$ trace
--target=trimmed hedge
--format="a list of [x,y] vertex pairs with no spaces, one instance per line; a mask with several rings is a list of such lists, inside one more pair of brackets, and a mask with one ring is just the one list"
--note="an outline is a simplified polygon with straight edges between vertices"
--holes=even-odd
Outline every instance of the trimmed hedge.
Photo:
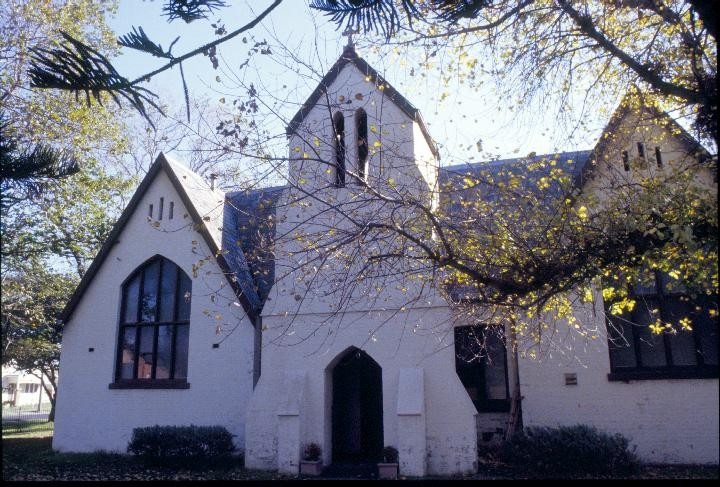
[[191,458],[195,459],[225,457],[229,456],[235,449],[232,439],[233,435],[229,433],[225,427],[219,426],[157,426],[134,428],[132,438],[128,445],[127,451],[138,456],[151,459]]
[[605,474],[624,474],[636,471],[640,463],[634,452],[634,447],[630,449],[628,440],[620,434],[611,435],[585,425],[554,427],[530,427],[517,434],[500,449],[502,460],[540,473],[561,474],[580,474],[584,473]]

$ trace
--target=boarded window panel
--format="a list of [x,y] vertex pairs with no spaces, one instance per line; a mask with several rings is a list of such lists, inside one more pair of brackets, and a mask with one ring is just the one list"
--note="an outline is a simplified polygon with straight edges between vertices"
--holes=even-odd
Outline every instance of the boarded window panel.
[[505,345],[504,345],[501,331],[497,329],[492,329],[488,328],[485,334],[486,360],[485,373],[486,393],[488,399],[508,399],[506,375]]
[[134,372],[135,356],[136,327],[133,326],[123,327],[121,347],[120,369],[118,374],[120,379],[133,379]]
[[123,321],[127,323],[133,323],[137,322],[138,307],[138,303],[140,284],[141,273],[138,273],[130,282],[126,284],[124,298],[125,306],[124,310]]
[[154,331],[155,327],[151,326],[142,326],[140,332],[140,338],[138,364],[138,379],[152,379],[153,353],[153,349]]
[[144,276],[144,281],[143,294],[141,304],[141,321],[156,321],[157,301],[157,290],[159,274],[159,261],[155,261],[145,269]]
[[173,320],[175,299],[175,290],[177,275],[177,266],[168,261],[165,261],[163,268],[161,283],[161,288],[159,322],[168,322]]
[[158,326],[157,358],[156,372],[155,379],[168,379],[171,377],[172,357],[173,327],[172,325]]
[[681,319],[686,318],[691,319],[691,308],[688,302],[679,298],[671,297],[666,297],[663,304],[664,308],[665,319],[674,325],[675,333],[668,335],[673,365],[680,366],[693,366],[697,364],[695,345],[694,338],[691,331],[683,330],[679,323]]
[[177,301],[178,305],[177,314],[177,320],[180,321],[189,320],[190,318],[191,285],[191,281],[184,272],[180,272],[180,280],[177,292]]
[[189,325],[177,325],[176,329],[175,348],[176,352],[174,374],[174,379],[187,379],[188,361],[189,331]]
[[611,365],[612,368],[633,368],[637,367],[637,362],[635,352],[635,344],[633,334],[633,325],[627,322],[627,316],[611,316],[609,320],[608,332],[609,334],[609,349]]

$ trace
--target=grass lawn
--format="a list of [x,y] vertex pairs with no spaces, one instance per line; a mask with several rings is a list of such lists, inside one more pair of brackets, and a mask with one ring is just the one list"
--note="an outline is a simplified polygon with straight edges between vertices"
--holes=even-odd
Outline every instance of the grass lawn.
[[[72,453],[56,453],[51,450],[51,438],[46,431],[4,436],[2,440],[3,480],[208,480],[259,480],[288,479],[272,472],[246,471],[238,457],[219,463],[207,463],[190,466],[186,464],[177,467],[149,465],[131,456],[104,452],[84,454]],[[630,478],[683,479],[718,479],[718,466],[646,466]],[[538,478],[530,473],[511,468],[501,464],[481,464],[480,472],[470,478],[479,479]]]
[[18,436],[35,433],[42,432],[44,436],[52,436],[53,430],[53,426],[52,422],[49,423],[45,421],[40,422],[34,421],[16,421],[12,422],[2,422],[2,437],[4,438]]
[[77,453],[56,453],[51,450],[52,436],[36,433],[32,434],[14,435],[2,439],[3,480],[33,481],[38,480],[213,480],[217,479],[258,480],[268,480],[282,477],[272,472],[245,471],[238,457],[219,464],[199,464],[192,466],[185,465],[176,467],[148,465],[129,455],[101,452],[83,454]]

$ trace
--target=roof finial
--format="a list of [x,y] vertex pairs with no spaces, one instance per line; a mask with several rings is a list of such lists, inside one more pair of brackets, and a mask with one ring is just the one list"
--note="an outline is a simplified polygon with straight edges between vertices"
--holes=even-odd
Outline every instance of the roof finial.
[[357,30],[352,29],[352,27],[348,25],[348,26],[342,33],[342,35],[347,37],[348,39],[347,45],[345,46],[345,50],[354,50],[354,45],[352,36],[355,34],[359,33],[359,29]]

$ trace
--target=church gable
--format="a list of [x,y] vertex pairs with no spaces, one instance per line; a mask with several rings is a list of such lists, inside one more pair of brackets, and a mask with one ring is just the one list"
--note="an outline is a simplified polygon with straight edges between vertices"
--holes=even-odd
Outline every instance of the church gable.
[[244,412],[255,380],[259,374],[254,309],[247,296],[254,288],[243,289],[242,274],[230,269],[231,260],[220,254],[224,194],[213,191],[199,177],[161,156],[153,165],[115,227],[65,311],[60,374],[63,378],[60,387],[53,447],[61,451],[126,450],[133,428],[155,424],[172,425],[205,424],[209,411],[221,418],[240,448],[244,442]]
[[[174,233],[188,227],[201,237],[207,249],[196,256],[200,266],[205,258],[214,258],[219,266],[225,282],[222,286],[229,285],[249,317],[254,321],[257,314],[259,302],[242,250],[233,249],[232,254],[223,248],[223,219],[224,195],[218,191],[211,190],[201,177],[175,161],[169,160],[164,154],[160,154],[137,189],[130,202],[123,212],[63,311],[61,320],[68,322],[91,284],[117,244],[123,241],[142,241],[144,232],[153,231]],[[189,237],[187,244],[196,248],[198,242]],[[141,219],[144,228],[134,228]],[[167,188],[158,192],[158,186]]]
[[[590,162],[584,169],[578,182],[586,194],[597,194],[608,189],[640,182],[646,178],[663,178],[682,172],[690,166],[706,162],[709,158],[708,152],[668,114],[651,105],[638,103],[634,98],[638,94],[631,92],[621,102],[605,128],[590,156]],[[711,180],[709,171],[695,170],[699,178]]]

